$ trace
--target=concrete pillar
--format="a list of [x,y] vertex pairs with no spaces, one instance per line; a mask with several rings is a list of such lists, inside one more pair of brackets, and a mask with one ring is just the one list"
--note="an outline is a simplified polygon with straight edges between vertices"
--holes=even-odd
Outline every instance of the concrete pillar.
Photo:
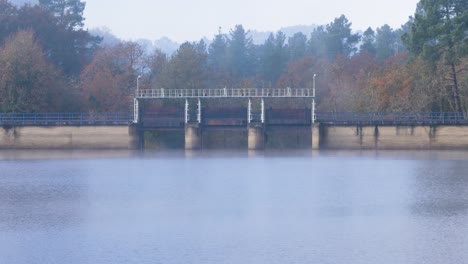
[[131,124],[129,127],[130,144],[129,148],[134,149],[143,149],[144,147],[144,133],[143,131],[139,129],[139,125],[137,124]]
[[190,150],[197,149],[201,149],[202,146],[201,141],[202,143],[201,137],[202,139],[201,130],[201,125],[197,123],[187,123],[185,129],[185,149]]
[[264,148],[265,133],[264,132],[263,125],[260,123],[250,123],[248,127],[248,149],[251,150],[263,150]]
[[319,124],[312,124],[312,149],[314,150],[318,150],[320,147],[320,131]]

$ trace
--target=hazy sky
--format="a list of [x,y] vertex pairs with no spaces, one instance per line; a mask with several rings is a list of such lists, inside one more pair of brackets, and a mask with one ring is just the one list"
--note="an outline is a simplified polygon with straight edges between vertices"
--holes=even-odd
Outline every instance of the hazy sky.
[[285,1],[271,0],[199,0],[195,1],[181,0],[88,0],[85,12],[87,28],[102,27],[107,27],[116,35],[121,38],[130,39],[146,38],[152,40],[165,36],[180,42],[188,40],[193,41],[198,40],[205,36],[211,39],[217,32],[219,26],[226,33],[237,24],[241,24],[247,29],[254,29],[262,31],[275,31],[283,27],[296,25],[327,24],[343,13],[353,24],[353,30],[364,30],[370,26],[374,28],[387,24],[396,29],[406,22],[409,16],[414,14],[418,0],[289,0]]

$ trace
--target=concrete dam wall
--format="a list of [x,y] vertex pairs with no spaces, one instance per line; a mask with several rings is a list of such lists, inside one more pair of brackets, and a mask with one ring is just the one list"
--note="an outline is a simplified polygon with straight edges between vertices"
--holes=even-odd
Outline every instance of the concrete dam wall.
[[132,149],[137,147],[137,138],[132,127],[126,126],[15,126],[11,127],[0,127],[0,149]]
[[[245,149],[281,148],[318,149],[369,149],[418,150],[443,149],[468,150],[468,126],[338,126],[321,124],[321,125],[297,127],[268,127],[264,129],[253,127],[243,130],[206,130],[202,132],[198,127],[189,127],[177,133],[178,137],[159,137],[159,141],[168,140],[172,142],[160,142],[160,144],[174,144],[174,140],[181,141],[175,144],[181,148],[194,149],[228,149],[232,148]],[[143,132],[135,126],[120,125],[122,126],[22,126],[0,127],[0,149],[136,149],[144,146]]]
[[468,126],[343,126],[321,125],[319,135],[319,145],[321,149],[381,149],[410,150],[447,149],[455,149],[460,150],[464,149],[468,150]]

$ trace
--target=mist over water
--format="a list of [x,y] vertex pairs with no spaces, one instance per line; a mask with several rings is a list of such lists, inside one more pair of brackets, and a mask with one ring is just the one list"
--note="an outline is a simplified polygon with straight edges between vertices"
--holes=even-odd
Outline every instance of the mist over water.
[[464,263],[468,262],[468,152],[334,152],[297,152],[287,156],[284,152],[250,153],[197,152],[147,153],[136,155],[131,152],[47,152],[1,151],[0,156],[0,263]]

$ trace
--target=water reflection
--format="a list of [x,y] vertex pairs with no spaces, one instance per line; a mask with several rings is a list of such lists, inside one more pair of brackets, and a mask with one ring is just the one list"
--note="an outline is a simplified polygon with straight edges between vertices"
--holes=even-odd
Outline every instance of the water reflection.
[[129,158],[138,156],[139,151],[131,150],[21,150],[7,149],[5,150],[0,150],[0,161],[5,160],[59,160],[82,159],[99,159],[122,158]]
[[9,156],[0,160],[0,263],[225,263],[430,263],[468,263],[468,257],[468,188],[466,152],[396,152],[362,151],[353,152],[311,151],[284,154],[280,152],[233,152],[229,153],[208,151],[194,152],[177,151],[169,153],[144,152],[135,157],[130,152],[97,157],[76,153],[62,153],[61,159],[48,159],[46,151],[41,155],[14,154],[24,159],[15,161]]
[[454,216],[458,214],[466,214],[468,209],[468,173],[468,163],[463,160],[440,160],[436,162],[433,160],[428,160],[423,162],[418,168],[412,186],[414,193],[414,203],[411,209],[416,214],[424,216],[447,217]]
[[11,161],[0,163],[0,168],[2,172],[0,179],[0,208],[2,213],[0,213],[0,229],[5,230],[41,230],[45,228],[61,229],[68,225],[76,225],[81,221],[82,215],[82,202],[86,189],[86,184],[81,177],[84,173],[83,169],[78,165],[74,165],[69,163],[51,162],[46,163],[28,162],[17,162]]

